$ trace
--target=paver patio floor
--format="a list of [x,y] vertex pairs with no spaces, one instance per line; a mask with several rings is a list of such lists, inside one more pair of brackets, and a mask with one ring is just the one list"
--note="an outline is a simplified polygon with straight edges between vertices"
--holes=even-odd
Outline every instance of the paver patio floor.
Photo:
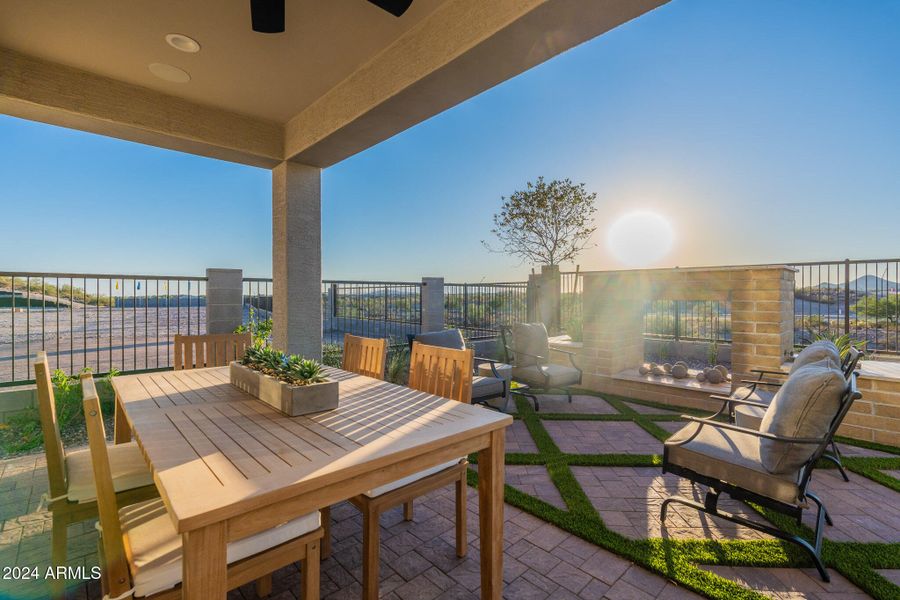
[[[650,571],[520,509],[507,504],[504,546],[505,598],[520,600],[676,599],[700,597]],[[381,597],[393,600],[459,600],[479,598],[477,493],[470,488],[468,502],[468,557],[459,559],[454,551],[453,488],[446,488],[417,501],[414,522],[404,522],[399,508],[382,516]],[[648,538],[756,540],[771,539],[751,530],[706,517],[686,507],[673,506],[664,530],[659,523],[659,502],[675,491],[701,499],[703,491],[671,475],[662,476],[658,466],[570,466],[573,477],[608,529],[636,541]],[[612,404],[595,397],[579,395],[570,407],[563,397],[542,399],[542,413],[563,412],[566,407],[575,409],[566,420],[539,421],[559,451],[569,454],[606,454],[659,455],[663,444],[640,425],[666,414],[653,407],[629,403],[639,417],[620,415]],[[20,457],[0,462],[0,565],[47,565],[49,557],[49,513],[36,510],[47,485],[43,454]],[[853,472],[849,484],[842,481],[835,470],[816,470],[812,487],[823,498],[836,523],[824,531],[827,538],[837,541],[900,542],[900,494]],[[774,598],[851,599],[869,597],[835,570],[830,584],[822,583],[812,569],[705,566],[700,567]],[[334,553],[322,563],[322,599],[355,599],[361,597],[361,516],[346,502],[332,509]],[[569,508],[545,464],[508,464],[507,485],[565,512]],[[69,565],[88,567],[96,564],[97,533],[90,522],[69,528]],[[507,452],[523,458],[539,456],[548,442],[533,439],[523,420],[517,420],[507,433]],[[300,576],[296,564],[275,574],[272,598],[283,600],[298,597]],[[0,598],[44,598],[40,583],[19,584],[0,580]],[[92,581],[73,587],[70,598],[101,599],[98,584]],[[842,444],[842,453],[848,457],[893,457],[897,455]],[[721,507],[757,520],[764,518],[744,504],[723,497]],[[229,594],[233,600],[256,598],[252,584]],[[677,421],[660,420],[654,424],[671,433],[683,425]],[[900,581],[900,568],[879,570],[888,581]],[[582,420],[589,414],[613,415],[614,421]],[[887,469],[884,473],[896,477],[899,470]]]

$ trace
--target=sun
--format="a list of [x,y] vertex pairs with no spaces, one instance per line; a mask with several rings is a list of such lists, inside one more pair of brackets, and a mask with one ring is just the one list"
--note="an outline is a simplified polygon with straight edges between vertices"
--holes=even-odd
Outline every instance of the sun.
[[627,213],[617,218],[610,226],[607,233],[607,247],[618,260],[627,265],[635,267],[650,266],[666,256],[671,250],[675,240],[674,229],[665,217],[653,211],[641,210]]

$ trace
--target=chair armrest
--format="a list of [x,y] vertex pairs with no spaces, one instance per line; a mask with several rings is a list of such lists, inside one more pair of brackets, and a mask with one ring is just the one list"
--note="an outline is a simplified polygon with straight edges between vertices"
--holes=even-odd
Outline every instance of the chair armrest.
[[719,400],[725,402],[729,402],[733,404],[740,404],[753,406],[757,406],[763,408],[768,408],[768,405],[755,401],[743,399],[739,399],[735,398],[717,395],[711,395],[710,398],[715,400]]
[[757,373],[762,376],[768,374],[781,376],[788,377],[789,373],[779,370],[755,369],[749,369],[753,373]]
[[548,359],[547,357],[541,356],[519,351],[507,345],[507,350],[516,354],[522,354],[522,355],[537,359],[540,361],[546,362]]
[[581,368],[577,365],[575,361],[575,357],[579,355],[575,352],[569,351],[556,348],[550,347],[550,352],[557,352],[566,355],[569,359],[570,365],[581,373],[583,372]]
[[[481,357],[474,357],[474,361],[480,361],[483,363],[489,363],[493,378],[504,380],[504,387],[506,384],[506,380],[501,376],[497,370],[496,365],[499,361],[492,359]],[[505,386],[504,388],[504,398],[505,396]],[[477,373],[477,367],[476,370]]]
[[774,382],[759,380],[741,380],[740,383],[745,384],[754,388],[757,386],[781,387],[785,384],[782,382]]
[[692,422],[699,423],[701,427],[707,425],[714,427],[748,434],[760,438],[789,443],[806,444],[821,444],[827,441],[829,437],[819,438],[795,438],[773,434],[718,421],[712,421],[706,418],[701,418],[688,415],[682,415],[682,419]]

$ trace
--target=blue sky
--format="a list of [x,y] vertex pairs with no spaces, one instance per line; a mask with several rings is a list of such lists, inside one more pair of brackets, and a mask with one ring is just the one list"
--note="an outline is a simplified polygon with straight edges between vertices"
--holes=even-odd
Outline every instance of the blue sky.
[[[598,195],[596,245],[578,259],[582,269],[622,267],[605,247],[606,228],[619,215],[637,209],[657,211],[672,223],[676,239],[672,251],[653,266],[896,257],[900,208],[900,2],[674,0],[659,9],[579,47],[383,143],[326,170],[323,175],[323,269],[325,278],[410,279],[439,274],[456,281],[521,280],[530,268],[514,258],[487,252],[481,245],[502,198],[540,175],[583,182]],[[248,275],[269,275],[271,257],[270,172],[0,116],[0,224],[0,269],[200,275],[207,266],[242,267]]]

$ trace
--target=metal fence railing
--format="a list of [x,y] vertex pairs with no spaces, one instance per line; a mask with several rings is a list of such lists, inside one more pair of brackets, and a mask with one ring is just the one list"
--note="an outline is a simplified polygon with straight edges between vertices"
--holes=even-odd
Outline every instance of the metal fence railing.
[[657,300],[646,303],[644,314],[644,337],[670,339],[676,341],[694,341],[724,343],[731,343],[731,315],[729,303],[722,301],[687,301]]
[[324,280],[322,284],[323,304],[323,342],[341,344],[345,333],[364,336],[390,339],[394,344],[406,343],[406,336],[421,332],[421,282],[349,281]]
[[34,354],[41,350],[47,351],[51,367],[75,374],[86,368],[97,372],[146,370],[171,367],[173,335],[202,333],[206,328],[206,277],[194,277],[105,274],[10,272],[0,272],[0,385],[34,380],[32,364]]
[[577,341],[581,339],[583,308],[583,274],[577,269],[573,272],[560,272],[560,325],[564,331]]
[[900,259],[853,260],[847,259],[842,261],[800,262],[789,265],[796,269],[794,310],[795,326],[795,344],[804,346],[818,336],[845,334],[857,342],[865,342],[867,352],[900,355]]
[[500,333],[500,326],[527,321],[527,282],[509,282],[505,283],[444,283],[444,321],[446,327],[461,329],[468,338],[473,339],[495,337]]

